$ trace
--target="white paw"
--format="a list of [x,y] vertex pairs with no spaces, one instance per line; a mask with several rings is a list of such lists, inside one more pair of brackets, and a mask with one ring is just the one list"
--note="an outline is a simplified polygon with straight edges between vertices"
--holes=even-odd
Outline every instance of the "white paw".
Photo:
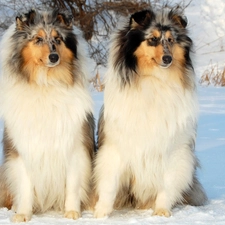
[[22,214],[15,214],[14,216],[13,214],[12,221],[12,222],[16,223],[23,222],[28,222],[31,218],[31,216],[30,215]]
[[95,218],[101,218],[108,217],[111,212],[112,212],[112,208],[111,207],[107,207],[103,205],[101,205],[97,203],[95,208],[94,215]]
[[95,210],[94,215],[95,218],[107,218],[109,214],[109,213],[103,211],[99,211]]
[[167,209],[161,208],[157,209],[155,209],[153,213],[153,216],[159,216],[170,217],[171,216],[171,212]]
[[74,211],[73,210],[65,212],[64,217],[66,218],[75,220],[81,217],[81,216],[80,212]]

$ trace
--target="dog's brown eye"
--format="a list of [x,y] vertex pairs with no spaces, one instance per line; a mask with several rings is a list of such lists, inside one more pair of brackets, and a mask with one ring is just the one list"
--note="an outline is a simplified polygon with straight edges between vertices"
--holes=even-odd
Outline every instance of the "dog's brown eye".
[[168,38],[168,42],[171,43],[173,43],[173,39],[172,38]]
[[159,39],[156,37],[152,37],[151,36],[150,41],[155,42]]
[[151,46],[157,46],[159,42],[159,38],[158,38],[154,36],[148,39],[148,44]]
[[37,37],[35,43],[37,44],[39,44],[43,43],[43,38],[39,37]]
[[43,43],[44,41],[44,39],[40,37],[36,37],[35,41],[36,42],[34,43],[39,45]]
[[55,43],[59,45],[60,43],[61,45],[61,39],[59,38],[55,38]]

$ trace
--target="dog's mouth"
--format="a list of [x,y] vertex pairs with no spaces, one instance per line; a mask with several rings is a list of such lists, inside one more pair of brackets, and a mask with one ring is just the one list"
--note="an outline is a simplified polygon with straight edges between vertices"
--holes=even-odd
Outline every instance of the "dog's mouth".
[[162,68],[166,68],[165,69],[170,67],[172,63],[168,64],[160,64],[161,69]]
[[56,63],[48,62],[46,66],[49,67],[54,67],[58,65],[59,65],[60,61],[59,59]]

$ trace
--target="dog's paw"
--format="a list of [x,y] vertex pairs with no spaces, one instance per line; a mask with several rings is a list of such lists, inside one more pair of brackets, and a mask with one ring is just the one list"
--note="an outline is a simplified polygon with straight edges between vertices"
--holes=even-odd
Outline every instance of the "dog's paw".
[[30,220],[31,216],[30,215],[22,214],[15,214],[14,216],[13,214],[12,221],[12,222],[16,223],[23,222],[28,222]]
[[70,210],[72,211],[69,211],[65,212],[64,217],[66,218],[75,220],[81,217],[81,216],[80,212],[74,211]]
[[107,207],[100,206],[98,203],[95,208],[94,215],[95,218],[101,218],[108,217],[109,215],[112,211],[112,209]]
[[95,210],[94,213],[94,217],[97,218],[107,218],[109,214],[109,213],[102,211]]
[[153,216],[159,216],[170,217],[171,216],[171,212],[167,209],[161,208],[157,209],[155,209],[153,213]]

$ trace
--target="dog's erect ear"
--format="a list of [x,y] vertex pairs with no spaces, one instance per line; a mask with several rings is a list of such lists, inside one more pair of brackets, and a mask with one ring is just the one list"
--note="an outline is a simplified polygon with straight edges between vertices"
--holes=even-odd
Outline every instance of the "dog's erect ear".
[[153,19],[154,19],[155,16],[153,12],[149,10],[146,10],[142,11],[135,13],[132,15],[131,14],[130,21],[130,28],[133,29],[140,28],[144,29],[148,27]]
[[58,11],[56,17],[56,22],[58,23],[62,26],[70,29],[71,28],[72,28],[73,23],[72,25],[73,18],[72,14],[67,13],[63,13]]
[[174,23],[182,28],[185,28],[187,25],[187,18],[183,16],[184,17],[177,15],[175,15],[171,18]]
[[24,30],[24,28],[33,24],[34,24],[34,19],[36,15],[36,14],[35,10],[30,10],[29,12],[16,17],[16,26],[17,30]]
[[171,10],[168,16],[170,17],[168,18],[174,22],[174,24],[175,24],[182,28],[186,28],[188,22],[187,21],[187,20],[186,16],[184,16],[180,14],[177,12],[176,13],[176,8],[175,10]]

